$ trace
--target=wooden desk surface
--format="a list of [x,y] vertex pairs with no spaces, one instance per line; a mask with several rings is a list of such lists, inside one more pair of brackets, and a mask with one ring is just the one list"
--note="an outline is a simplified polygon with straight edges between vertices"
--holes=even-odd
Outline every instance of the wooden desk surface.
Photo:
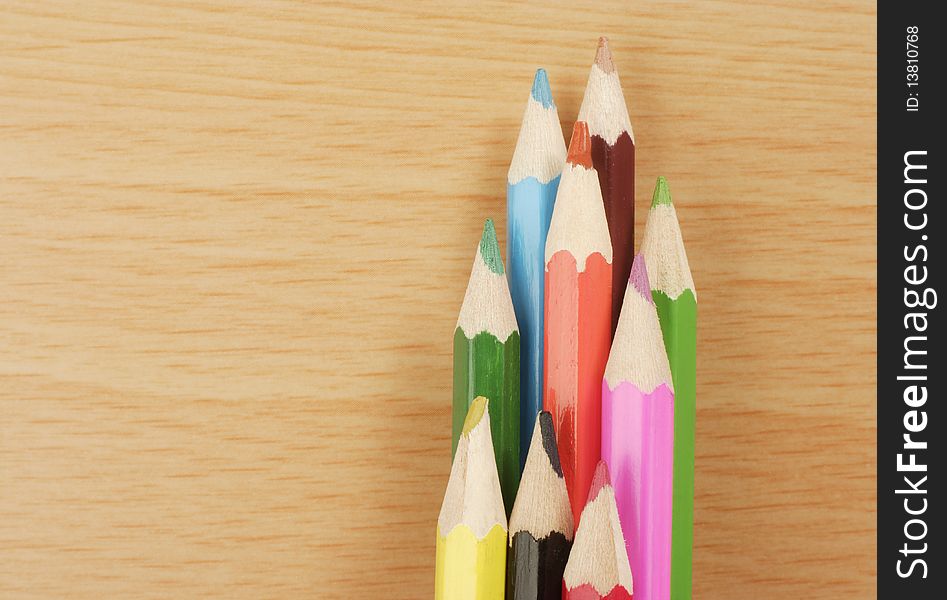
[[875,7],[866,2],[562,2],[531,8],[500,3],[250,3],[240,7],[214,0],[13,2],[0,9],[0,598],[427,598],[432,593],[435,521],[449,469],[449,406],[452,332],[484,216],[494,216],[505,230],[505,176],[535,66],[547,67],[565,128],[572,127],[599,33],[610,35],[638,138],[640,227],[655,176],[669,176],[700,296],[695,597],[736,599],[865,598],[874,595]]

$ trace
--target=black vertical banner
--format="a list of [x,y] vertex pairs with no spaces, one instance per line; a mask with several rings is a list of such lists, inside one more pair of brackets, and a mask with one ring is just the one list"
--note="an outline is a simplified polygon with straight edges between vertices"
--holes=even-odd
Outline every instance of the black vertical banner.
[[943,237],[947,232],[943,219],[944,142],[940,124],[943,120],[945,59],[943,54],[944,24],[935,14],[936,3],[880,1],[878,9],[878,380],[877,414],[878,424],[878,597],[916,600],[947,598],[947,566],[943,559],[947,536],[941,528],[944,507],[935,489],[945,489],[944,464],[947,453],[947,430],[943,425],[947,363],[942,352],[944,330],[941,303],[947,301],[943,286],[947,265],[943,260]]

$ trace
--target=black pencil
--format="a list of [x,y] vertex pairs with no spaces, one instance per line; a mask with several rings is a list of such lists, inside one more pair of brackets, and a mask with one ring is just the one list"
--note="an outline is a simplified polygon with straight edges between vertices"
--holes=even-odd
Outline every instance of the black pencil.
[[534,427],[527,459],[510,519],[507,571],[507,600],[557,600],[561,598],[563,572],[567,563],[573,540],[573,519],[558,452],[551,414],[543,410],[539,415]]

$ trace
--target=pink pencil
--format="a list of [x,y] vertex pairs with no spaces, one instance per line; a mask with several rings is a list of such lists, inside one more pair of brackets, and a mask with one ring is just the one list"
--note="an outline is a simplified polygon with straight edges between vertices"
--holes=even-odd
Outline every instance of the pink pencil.
[[644,257],[639,253],[634,259],[615,336],[604,375],[602,401],[602,459],[608,464],[612,477],[618,511],[635,585],[634,600],[668,600],[670,596],[670,556],[672,520],[674,398],[671,374],[656,309],[652,299]]

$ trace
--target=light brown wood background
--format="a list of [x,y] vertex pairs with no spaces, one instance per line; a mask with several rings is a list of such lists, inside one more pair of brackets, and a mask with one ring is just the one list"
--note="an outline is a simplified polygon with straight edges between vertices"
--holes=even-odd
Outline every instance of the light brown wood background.
[[503,3],[233,3],[207,0],[44,2],[14,0],[0,5],[0,598],[423,598],[432,596],[435,521],[449,469],[449,408],[452,332],[484,216],[494,216],[505,230],[505,175],[535,66],[546,66],[567,131],[578,109],[598,34],[610,34],[638,141],[639,226],[655,176],[668,175],[684,229],[700,300],[695,597],[736,599],[867,598],[874,589],[875,30],[873,2],[561,2],[528,7]]

